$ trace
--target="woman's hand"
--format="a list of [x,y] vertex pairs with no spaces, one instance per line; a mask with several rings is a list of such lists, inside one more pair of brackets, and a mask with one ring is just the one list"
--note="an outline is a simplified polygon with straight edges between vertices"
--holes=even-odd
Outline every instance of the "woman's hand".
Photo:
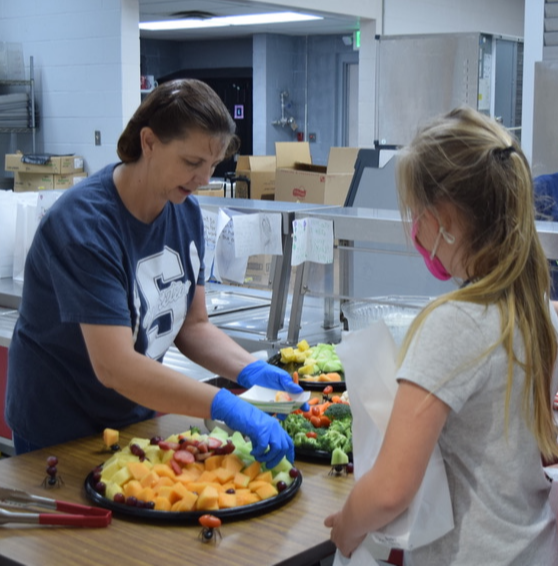
[[342,519],[343,512],[340,511],[327,517],[324,522],[324,526],[331,528],[330,538],[332,541],[343,555],[350,558],[355,549],[362,543],[366,535],[360,535],[355,537],[351,532],[349,524],[350,522]]

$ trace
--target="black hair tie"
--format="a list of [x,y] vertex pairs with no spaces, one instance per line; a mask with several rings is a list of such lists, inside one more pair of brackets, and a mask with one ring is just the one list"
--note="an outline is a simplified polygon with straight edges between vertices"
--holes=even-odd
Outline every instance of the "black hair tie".
[[511,145],[505,148],[495,148],[493,151],[494,156],[500,161],[506,161],[515,150],[515,148]]

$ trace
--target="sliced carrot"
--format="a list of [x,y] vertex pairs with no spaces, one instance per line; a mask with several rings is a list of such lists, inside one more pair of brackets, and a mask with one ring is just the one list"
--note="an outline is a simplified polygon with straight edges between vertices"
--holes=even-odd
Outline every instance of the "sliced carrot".
[[311,405],[315,405],[319,404],[320,399],[318,398],[320,397],[313,397],[309,399],[308,404]]
[[322,427],[326,428],[330,426],[331,422],[331,421],[327,416],[323,415],[321,415],[320,418],[321,427]]
[[297,371],[294,371],[292,375],[293,382],[296,384],[299,384],[299,376]]
[[331,400],[333,404],[334,403],[338,403],[337,404],[342,402],[341,397],[337,395],[336,396],[332,396]]
[[317,416],[312,416],[310,419],[311,424],[315,427],[318,428],[322,427],[321,426],[321,418]]
[[335,372],[331,372],[333,373],[327,373],[326,376],[327,376],[329,381],[333,381],[338,382],[336,381],[341,381],[341,375]]

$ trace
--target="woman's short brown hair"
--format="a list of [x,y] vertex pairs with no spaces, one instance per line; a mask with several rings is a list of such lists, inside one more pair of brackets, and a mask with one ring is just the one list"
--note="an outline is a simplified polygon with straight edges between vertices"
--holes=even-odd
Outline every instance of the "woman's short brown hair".
[[217,136],[222,136],[229,141],[225,157],[231,157],[239,150],[239,140],[235,133],[236,125],[225,105],[216,93],[204,82],[194,79],[179,79],[161,84],[142,102],[126,126],[119,139],[116,152],[123,163],[132,163],[138,161],[142,154],[140,132],[145,127],[150,127],[160,140],[166,143],[176,139],[185,138],[192,129]]

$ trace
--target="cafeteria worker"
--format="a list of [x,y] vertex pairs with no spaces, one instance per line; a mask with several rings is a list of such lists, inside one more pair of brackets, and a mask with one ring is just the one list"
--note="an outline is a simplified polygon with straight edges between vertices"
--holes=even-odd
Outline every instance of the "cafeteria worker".
[[172,343],[195,363],[246,388],[256,384],[295,393],[302,391],[287,373],[252,356],[209,321],[205,302],[203,221],[194,191],[200,186],[207,184],[217,164],[237,152],[239,145],[234,122],[222,101],[204,82],[189,79],[171,81],[156,88],[139,106],[121,135],[116,148],[120,161],[106,166],[60,196],[41,221],[26,259],[22,300],[9,351],[6,420],[12,430],[17,454],[98,433],[107,427],[118,429],[164,412],[217,419],[251,438],[254,457],[273,468],[284,456],[293,461],[294,445],[277,420],[230,393],[178,373],[160,363]]

